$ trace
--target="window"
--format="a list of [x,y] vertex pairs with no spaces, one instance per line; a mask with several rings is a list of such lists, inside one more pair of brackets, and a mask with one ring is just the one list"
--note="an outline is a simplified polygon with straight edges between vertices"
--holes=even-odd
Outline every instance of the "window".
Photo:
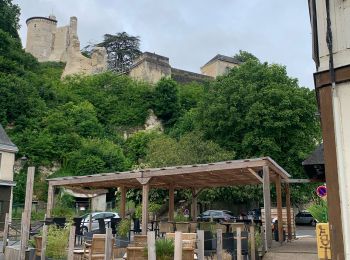
[[216,212],[212,212],[211,215],[213,217],[219,217],[223,214],[220,212],[214,211]]
[[114,214],[112,213],[105,213],[104,219],[105,218],[113,218],[114,216]]
[[103,213],[98,213],[100,214],[96,214],[93,218],[93,219],[97,220],[95,219],[103,218],[104,213],[103,215]]

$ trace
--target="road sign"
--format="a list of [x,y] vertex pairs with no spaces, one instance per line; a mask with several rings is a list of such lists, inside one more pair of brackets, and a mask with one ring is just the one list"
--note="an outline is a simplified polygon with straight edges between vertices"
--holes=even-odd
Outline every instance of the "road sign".
[[327,196],[327,187],[323,185],[318,187],[317,186],[316,192],[319,197],[322,198]]

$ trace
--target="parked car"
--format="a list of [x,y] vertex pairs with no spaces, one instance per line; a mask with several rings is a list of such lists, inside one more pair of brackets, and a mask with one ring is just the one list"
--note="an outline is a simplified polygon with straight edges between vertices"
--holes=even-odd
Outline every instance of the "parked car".
[[295,217],[295,223],[298,224],[309,224],[313,226],[315,226],[317,222],[313,217],[308,211],[300,211]]
[[248,219],[255,220],[260,220],[261,218],[261,209],[259,208],[255,209],[253,209],[247,212],[249,213],[247,215]]
[[[99,229],[99,226],[98,219],[103,218],[106,224],[110,222],[111,220],[111,218],[120,218],[117,212],[93,212],[92,214],[91,212],[92,220],[91,227],[92,231]],[[82,229],[83,233],[87,232],[89,229],[90,217],[90,213],[87,213],[82,216],[81,215],[82,221]]]
[[218,222],[221,221],[237,219],[237,218],[233,216],[233,213],[227,210],[207,210],[199,215],[197,218],[198,221],[210,221],[210,219],[214,219],[213,220]]

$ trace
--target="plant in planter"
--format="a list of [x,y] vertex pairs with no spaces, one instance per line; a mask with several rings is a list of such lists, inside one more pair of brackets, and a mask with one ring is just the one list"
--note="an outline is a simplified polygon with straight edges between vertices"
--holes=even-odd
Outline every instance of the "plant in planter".
[[[174,258],[174,241],[171,239],[159,239],[155,241],[156,255],[157,260],[173,260]],[[148,255],[148,251],[146,246],[145,250],[145,254],[146,258]]]
[[185,216],[182,212],[177,212],[174,218],[175,222],[188,222],[189,220],[189,218]]
[[[262,233],[261,235],[260,231],[258,227],[255,231],[254,237],[255,239],[255,258],[258,259],[263,256],[263,246]],[[248,240],[248,244],[249,252],[251,252],[251,242],[252,241]]]
[[131,220],[129,219],[124,219],[119,223],[117,231],[117,236],[116,243],[117,241],[117,246],[123,248],[128,246],[129,240],[128,236],[131,226]]
[[67,255],[67,251],[69,236],[69,227],[63,228],[58,228],[54,225],[50,225],[48,229],[47,238],[46,257],[47,255],[48,259],[57,260],[66,259]]
[[328,209],[327,202],[324,200],[317,200],[310,206],[309,206],[308,210],[315,220],[320,223],[327,223],[328,221]]
[[150,216],[150,220],[156,219],[155,218],[159,212],[162,206],[161,205],[154,202],[151,202],[148,207],[148,209]]

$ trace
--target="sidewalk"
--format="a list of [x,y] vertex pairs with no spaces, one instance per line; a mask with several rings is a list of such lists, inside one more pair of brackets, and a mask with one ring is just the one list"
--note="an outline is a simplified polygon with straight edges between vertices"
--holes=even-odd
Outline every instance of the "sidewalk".
[[273,245],[272,249],[263,257],[263,260],[318,260],[317,253],[316,239],[314,238],[303,237],[288,243],[285,243],[280,247],[277,242]]

